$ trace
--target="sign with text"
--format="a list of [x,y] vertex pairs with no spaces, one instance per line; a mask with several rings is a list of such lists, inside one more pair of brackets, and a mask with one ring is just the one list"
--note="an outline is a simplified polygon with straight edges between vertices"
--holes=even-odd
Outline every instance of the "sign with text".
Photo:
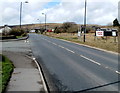
[[96,36],[104,36],[104,31],[96,31]]
[[112,36],[117,36],[117,33],[116,32],[112,32]]

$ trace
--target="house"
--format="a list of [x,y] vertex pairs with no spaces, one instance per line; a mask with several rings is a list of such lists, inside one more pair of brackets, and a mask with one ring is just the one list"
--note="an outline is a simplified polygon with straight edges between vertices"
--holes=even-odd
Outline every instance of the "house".
[[10,33],[11,30],[13,30],[9,27],[7,26],[9,25],[6,25],[0,29],[0,35],[8,35],[6,34]]

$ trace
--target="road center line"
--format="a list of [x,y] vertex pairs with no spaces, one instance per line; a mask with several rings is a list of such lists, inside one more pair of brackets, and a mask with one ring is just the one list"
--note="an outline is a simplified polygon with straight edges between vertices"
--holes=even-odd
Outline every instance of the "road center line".
[[75,53],[75,52],[67,48],[63,48],[70,52]]
[[[100,66],[101,65],[103,67],[107,69],[110,69],[109,67],[101,65],[99,62],[97,62],[91,59],[82,55],[79,55],[81,57],[93,63],[96,64]],[[52,43],[52,44],[64,49],[72,53],[74,53],[75,54],[75,52],[67,48],[66,48],[51,41],[47,40],[47,39],[43,38],[44,40],[48,41],[49,43]],[[120,72],[119,71],[112,70],[112,71],[115,71],[115,73],[119,74],[120,75]],[[77,55],[78,55],[78,54]]]
[[[49,43],[53,43],[52,44],[64,49],[72,53],[76,53],[75,52],[69,49],[57,44],[46,39],[43,39],[49,42]],[[93,60],[82,55],[78,55],[81,57],[91,62],[100,66],[101,64],[100,63]],[[115,73],[120,74],[120,72],[119,71],[115,71]],[[108,69],[110,68],[106,66],[104,68]]]
[[82,55],[80,55],[81,57],[90,61],[98,65],[102,65],[101,64],[93,60]]
[[120,72],[118,71],[114,71],[118,74],[120,74]]
[[61,48],[65,48],[64,49],[66,48],[60,45],[57,45]]
[[56,43],[52,43],[52,44],[57,45]]

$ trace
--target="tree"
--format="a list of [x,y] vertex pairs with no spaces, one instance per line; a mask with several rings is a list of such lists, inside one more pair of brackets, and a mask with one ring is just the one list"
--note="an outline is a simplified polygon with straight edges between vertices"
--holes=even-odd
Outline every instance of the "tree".
[[68,32],[72,33],[76,32],[78,28],[77,24],[74,22],[67,22],[63,23],[62,27],[64,32],[67,32],[70,33]]
[[113,26],[120,26],[119,21],[118,23],[117,17],[113,22]]
[[55,27],[54,33],[58,33],[56,34],[61,33],[63,32],[63,28],[61,27]]
[[17,28],[13,28],[9,34],[9,35],[20,36],[24,34],[25,36],[26,33],[24,29]]

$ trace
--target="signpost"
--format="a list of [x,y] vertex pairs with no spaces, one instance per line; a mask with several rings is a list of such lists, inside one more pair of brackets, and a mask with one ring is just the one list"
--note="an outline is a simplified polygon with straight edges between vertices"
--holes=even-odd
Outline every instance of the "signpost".
[[106,28],[102,29],[98,29],[95,33],[95,39],[97,37],[101,37],[106,36],[106,42],[107,40],[107,36],[113,36],[115,38],[114,41],[115,43],[116,41],[116,37],[118,36],[118,32],[117,29],[109,29]]

